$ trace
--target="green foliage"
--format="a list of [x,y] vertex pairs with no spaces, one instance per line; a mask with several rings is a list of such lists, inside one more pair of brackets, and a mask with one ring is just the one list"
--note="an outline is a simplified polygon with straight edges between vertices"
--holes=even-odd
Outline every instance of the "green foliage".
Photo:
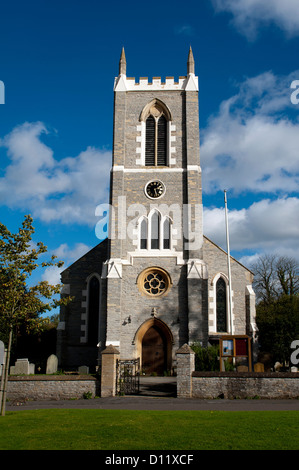
[[195,352],[195,369],[198,371],[220,371],[219,358],[219,346],[211,346],[204,348],[197,342],[190,345],[191,349]]
[[18,233],[11,233],[5,225],[0,222],[0,334],[6,345],[8,350],[5,368],[5,374],[1,407],[1,414],[4,415],[7,379],[13,336],[20,328],[25,328],[26,332],[42,332],[49,323],[49,319],[41,316],[58,305],[70,303],[71,297],[56,299],[52,297],[60,293],[61,285],[51,285],[46,281],[42,281],[35,285],[29,285],[30,277],[35,270],[40,267],[44,268],[50,266],[63,267],[63,261],[55,261],[57,257],[53,255],[49,261],[39,262],[39,258],[47,252],[47,248],[41,241],[35,245],[31,238],[35,231],[33,224],[33,218],[27,214]]
[[257,296],[256,319],[258,330],[258,339],[261,352],[270,354],[272,358],[272,367],[276,361],[288,364],[292,351],[290,347],[293,340],[299,339],[299,266],[297,261],[292,258],[273,255],[262,255],[252,267],[254,274],[254,288]]
[[293,340],[299,339],[299,296],[294,296],[284,295],[279,298],[269,303],[261,302],[257,307],[256,319],[259,332],[259,342],[263,351],[267,351],[272,355],[274,364],[277,360],[282,363],[286,363],[289,361],[292,350],[290,347]]
[[51,285],[46,281],[42,281],[35,285],[28,286],[28,282],[34,270],[40,267],[56,266],[61,268],[63,261],[55,261],[56,257],[53,255],[50,261],[45,261],[39,264],[39,257],[47,252],[47,248],[42,242],[38,242],[35,249],[31,238],[34,233],[33,220],[29,214],[24,219],[22,226],[16,234],[11,233],[4,224],[0,223],[0,308],[1,312],[0,325],[1,331],[7,331],[17,327],[21,324],[25,324],[27,331],[33,330],[38,331],[42,331],[49,322],[48,318],[40,317],[40,315],[63,303],[68,303],[70,299],[57,300],[51,298],[56,294],[60,293],[61,285]]

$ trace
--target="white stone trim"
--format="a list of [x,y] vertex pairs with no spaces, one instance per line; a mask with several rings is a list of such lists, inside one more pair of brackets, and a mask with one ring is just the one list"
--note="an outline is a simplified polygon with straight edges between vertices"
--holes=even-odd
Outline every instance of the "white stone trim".
[[179,81],[175,82],[174,77],[166,77],[165,82],[162,82],[161,77],[153,77],[150,83],[148,77],[143,77],[139,78],[139,82],[136,83],[135,78],[130,78],[123,74],[122,74],[115,78],[114,85],[114,92],[133,91],[139,92],[142,91],[170,91],[177,90],[194,91],[198,91],[198,78],[193,72],[187,75],[189,76],[179,77]]
[[61,294],[70,295],[70,284],[64,284],[61,289]]
[[[137,142],[136,150],[136,154],[139,156],[136,159],[136,165],[145,166],[145,157],[146,135],[146,125],[145,121],[141,121],[136,127],[136,131],[139,135],[136,136],[136,144]],[[177,160],[173,156],[176,152],[176,147],[172,146],[173,143],[176,142],[176,136],[171,133],[176,131],[176,127],[171,121],[167,121],[167,165],[175,165]]]
[[199,259],[189,259],[187,263],[187,279],[208,279],[208,268],[206,264],[203,260]]
[[115,347],[119,347],[120,345],[120,341],[114,341],[106,340],[106,346],[107,348],[110,344],[111,345]]
[[138,147],[137,145],[136,152],[139,156],[140,157],[136,159],[136,165],[140,165],[145,166],[145,121],[141,121],[141,123],[137,126],[136,130],[141,134],[136,136],[136,142],[141,144]]
[[[100,319],[101,299],[101,277],[98,273],[94,272],[93,271],[86,279],[86,289],[82,289],[82,297],[85,297],[85,300],[82,300],[81,303],[82,310],[81,317],[81,321],[82,319],[83,323],[81,326],[81,332],[84,333],[80,338],[80,343],[87,343],[88,339],[87,335],[88,333],[88,325],[89,315],[88,317],[89,307],[88,303],[89,295],[89,283],[90,281],[94,276],[98,278],[99,284],[99,310],[98,314]],[[99,330],[100,328],[100,322],[99,320]]]
[[139,173],[148,172],[155,173],[164,172],[162,173],[173,172],[182,173],[188,170],[181,168],[162,167],[158,167],[132,168],[126,168],[122,165],[114,165],[112,168],[112,172],[121,171],[125,173]]
[[[216,300],[216,285],[219,278],[221,278],[225,281],[226,285],[226,298],[227,302],[226,309],[227,321],[228,331],[233,331],[234,321],[234,304],[233,300],[232,301],[232,324],[233,322],[232,329],[230,324],[229,305],[229,281],[227,275],[219,271],[213,278],[211,283],[213,288],[209,290],[209,316],[208,314],[209,320],[209,334],[214,334],[218,333],[217,330],[217,323]],[[232,299],[233,299],[234,294],[232,290]],[[226,332],[220,332],[225,334]]]
[[122,277],[122,263],[121,259],[112,259],[105,261],[103,264],[102,279],[110,278],[114,278],[121,279]]
[[258,330],[256,323],[256,309],[255,304],[256,306],[256,296],[254,291],[252,287],[252,285],[247,285],[246,288],[246,293],[249,297],[249,306],[250,326],[251,330],[253,334],[254,339],[256,339],[256,335]]

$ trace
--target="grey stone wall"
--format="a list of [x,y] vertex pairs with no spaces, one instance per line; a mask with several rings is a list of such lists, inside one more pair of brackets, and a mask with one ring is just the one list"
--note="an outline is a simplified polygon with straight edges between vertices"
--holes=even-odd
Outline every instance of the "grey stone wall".
[[176,352],[177,358],[177,396],[181,398],[192,398],[192,373],[194,369],[195,365],[195,354],[187,344],[185,344]]
[[[233,316],[234,334],[249,334],[250,330],[250,319],[246,317],[247,308],[250,308],[249,304],[246,308],[246,295],[248,304],[248,298],[246,286],[251,285],[253,280],[253,274],[245,267],[236,260],[231,257],[231,273]],[[213,318],[214,306],[216,300],[213,291],[213,278],[219,273],[224,273],[228,278],[227,253],[206,237],[204,237],[203,251],[204,253],[204,261],[208,266],[208,290],[209,326],[209,333],[217,333],[214,319]]]
[[[148,259],[137,258],[134,262],[134,266],[124,266],[123,270],[122,289],[122,299],[120,329],[120,344],[121,358],[135,358],[136,348],[134,341],[135,334],[142,323],[151,318],[153,308],[156,308],[156,318],[164,322],[171,330],[173,337],[173,352],[188,340],[188,329],[187,294],[185,284],[185,267],[177,266],[174,258]],[[149,297],[140,291],[137,284],[138,275],[149,266],[158,266],[169,272],[171,276],[172,285],[167,294],[160,298]],[[125,322],[129,315],[131,319],[131,323]]]
[[194,353],[186,343],[176,352],[177,358],[177,398],[215,399],[219,398],[230,399],[245,399],[249,398],[272,399],[299,399],[299,373],[281,373],[233,372],[200,372],[194,371],[195,367],[195,362]]
[[[75,298],[67,307],[61,307],[60,314],[60,325],[57,332],[57,349],[56,353],[59,360],[59,368],[67,370],[77,370],[79,366],[84,365],[89,366],[91,372],[94,372],[97,365],[98,351],[97,344],[90,344],[86,335],[87,317],[87,278],[93,273],[97,273],[101,278],[102,268],[102,264],[107,260],[107,240],[104,240],[65,270],[61,273],[61,281],[67,287],[65,295],[69,295]],[[101,299],[99,329],[99,341],[105,344],[106,328],[106,280],[102,279],[100,283]]]
[[259,398],[262,399],[299,399],[299,373],[235,373],[226,373],[194,372],[192,378],[192,397],[202,399],[214,399],[218,398],[233,399]]
[[93,397],[100,395],[100,383],[98,379],[92,376],[40,376],[23,376],[9,377],[7,388],[7,399],[10,401],[21,400],[19,401],[30,400],[50,400],[71,399],[75,398],[78,399],[83,398],[84,393],[90,392]]

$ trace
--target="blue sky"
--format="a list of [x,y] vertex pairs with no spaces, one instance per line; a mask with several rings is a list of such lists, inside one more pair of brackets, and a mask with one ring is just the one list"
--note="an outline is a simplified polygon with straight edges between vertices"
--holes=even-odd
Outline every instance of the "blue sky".
[[[299,104],[291,103],[291,83],[299,78],[299,4],[297,0],[216,0],[145,2],[102,2],[98,0],[26,1],[12,0],[1,5],[0,54],[0,80],[5,84],[5,104],[0,104],[0,220],[15,232],[28,212],[34,217],[35,241],[43,241],[48,247],[50,254],[54,253],[68,265],[99,242],[95,234],[95,208],[99,204],[108,202],[109,172],[111,164],[113,109],[113,86],[122,47],[126,51],[127,75],[131,77],[185,76],[188,50],[192,46],[200,89],[199,97],[201,145],[201,164],[203,176],[204,234],[226,249],[224,218],[223,189],[227,190],[229,212],[231,253],[248,266],[262,253],[279,253],[299,259],[298,245],[299,233]],[[49,269],[43,276],[50,281],[59,281],[58,273]]]

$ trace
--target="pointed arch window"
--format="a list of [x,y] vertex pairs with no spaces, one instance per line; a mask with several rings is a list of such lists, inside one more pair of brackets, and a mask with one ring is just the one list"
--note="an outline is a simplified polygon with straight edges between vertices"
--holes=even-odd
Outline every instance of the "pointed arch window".
[[145,166],[166,166],[169,164],[168,147],[171,117],[170,112],[166,105],[156,98],[145,107],[141,115],[140,119],[145,125],[145,160],[144,162]]
[[147,217],[143,217],[139,222],[139,248],[142,250],[170,250],[172,246],[171,240],[172,226],[172,221],[170,217],[166,216],[162,216],[160,212],[155,210]]
[[159,249],[160,235],[160,215],[156,211],[152,213],[151,220],[151,249]]
[[146,132],[145,155],[145,166],[167,166],[167,121],[164,115],[162,113],[159,117],[155,117],[151,115],[147,118],[146,123]]
[[220,332],[227,332],[227,288],[225,280],[221,277],[217,280],[216,287],[216,313],[217,331]]
[[148,235],[148,225],[147,220],[143,218],[140,225],[140,249],[147,249],[148,247],[148,239],[147,241]]
[[169,218],[165,218],[164,222],[163,223],[163,249],[170,249],[170,222]]

